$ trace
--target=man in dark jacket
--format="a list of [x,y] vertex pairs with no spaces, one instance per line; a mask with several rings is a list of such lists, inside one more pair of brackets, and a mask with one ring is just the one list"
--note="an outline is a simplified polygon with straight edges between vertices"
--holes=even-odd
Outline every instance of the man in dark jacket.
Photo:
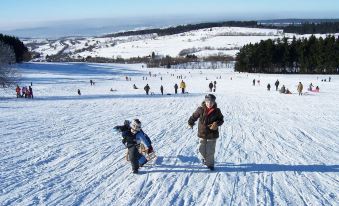
[[269,83],[267,86],[267,90],[270,91],[271,85]]
[[174,85],[175,93],[176,94],[177,94],[178,86],[177,84]]
[[210,93],[211,91],[212,93],[213,85],[212,80],[209,84]]
[[203,158],[202,161],[210,170],[214,170],[214,155],[215,151],[216,141],[219,136],[218,126],[222,125],[224,121],[223,116],[215,101],[216,97],[212,94],[205,95],[205,101],[203,101],[201,106],[197,108],[197,109],[188,120],[188,125],[192,128],[197,120],[199,119],[198,128],[198,136],[200,139],[199,151]]
[[164,89],[162,85],[161,85],[160,89],[162,96],[163,94]]
[[33,96],[33,91],[31,86],[29,86],[29,89],[31,98],[35,98]]
[[149,95],[150,86],[147,84],[144,88],[145,92],[146,90],[146,95]]
[[279,83],[278,79],[275,83],[276,89],[276,91],[278,91],[278,87],[280,83]]

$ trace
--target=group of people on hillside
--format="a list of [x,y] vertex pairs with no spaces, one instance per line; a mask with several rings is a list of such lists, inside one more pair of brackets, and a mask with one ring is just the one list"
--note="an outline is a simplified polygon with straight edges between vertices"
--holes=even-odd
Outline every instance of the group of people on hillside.
[[[278,91],[278,89],[280,93],[283,94],[292,94],[289,89],[284,86],[286,85],[282,85],[281,89],[280,87],[280,91],[279,88],[280,83],[278,79],[277,79],[274,85],[275,85],[276,91]],[[270,91],[271,86],[269,83],[267,86],[267,90]]]
[[[304,87],[302,83],[300,81],[297,86],[297,91],[299,96],[301,96],[303,95],[303,91]],[[290,90],[283,85],[280,89],[279,92],[283,94],[292,94]],[[320,90],[319,86],[316,86],[314,90],[313,87],[314,87],[312,83],[310,83],[308,90],[309,91],[315,92],[319,92]],[[277,91],[278,91],[279,85],[280,84],[279,80],[276,80],[275,84],[276,90]],[[270,91],[271,87],[270,83],[268,83],[267,88],[268,91]]]
[[[224,123],[224,118],[221,110],[217,107],[216,98],[213,94],[208,94],[202,103],[188,119],[188,127],[193,129],[196,121],[199,120],[198,125],[199,151],[201,158],[201,163],[206,166],[209,170],[214,171],[215,167],[215,157],[214,159],[216,143],[219,136],[219,132],[218,128]],[[149,160],[146,156],[154,152],[151,139],[142,129],[140,119],[135,119],[131,121],[127,120],[126,119],[123,125],[114,127],[115,130],[121,132],[122,142],[127,149],[127,158],[130,162],[132,167],[132,173],[138,174],[140,167],[143,167]]]
[[279,92],[282,94],[292,94],[289,89],[284,86],[286,85],[284,85],[280,88]]
[[[326,82],[327,80],[326,78],[321,80],[322,82]],[[331,77],[328,78],[328,82],[331,82]]]
[[316,86],[315,89],[313,89],[314,87],[312,83],[310,83],[308,90],[308,91],[315,92],[320,92],[320,90],[319,86]]
[[17,98],[31,98],[35,97],[33,95],[33,90],[31,86],[27,87],[25,86],[21,88],[20,88],[18,84],[16,87],[16,94]]
[[[282,86],[279,91],[282,94],[292,94],[292,93],[289,89],[284,86],[286,85],[282,85]],[[300,96],[302,94],[303,84],[302,86],[301,82],[299,82],[300,84],[297,89],[299,93]],[[278,79],[277,79],[275,83],[276,91],[278,91],[279,85],[280,83]],[[270,84],[268,84],[267,87],[268,91],[270,91]]]
[[[180,83],[180,87],[182,90],[182,94],[185,94],[186,84],[183,80]],[[145,85],[144,89],[146,93],[146,95],[149,95],[149,93],[151,89],[149,85],[150,84],[146,84],[146,87]],[[179,88],[178,84],[175,84],[174,87],[175,94],[179,93],[178,92],[178,88]],[[163,96],[164,94],[164,88],[162,84],[160,87],[160,92]],[[133,87],[136,89],[138,88],[134,85]],[[151,94],[153,94],[152,92]]]

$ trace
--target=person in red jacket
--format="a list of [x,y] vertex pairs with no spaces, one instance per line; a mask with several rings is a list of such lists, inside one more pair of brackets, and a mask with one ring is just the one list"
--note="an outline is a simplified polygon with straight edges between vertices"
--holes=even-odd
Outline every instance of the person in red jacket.
[[215,101],[216,97],[212,94],[205,95],[205,101],[203,101],[201,106],[197,108],[197,109],[192,115],[189,119],[188,122],[189,127],[193,128],[195,123],[199,118],[198,129],[198,135],[200,143],[199,147],[199,151],[202,156],[202,161],[210,170],[214,171],[214,155],[215,151],[216,141],[219,135],[218,127],[224,123],[223,116]]
[[21,97],[21,90],[19,86],[17,84],[16,90],[17,98]]

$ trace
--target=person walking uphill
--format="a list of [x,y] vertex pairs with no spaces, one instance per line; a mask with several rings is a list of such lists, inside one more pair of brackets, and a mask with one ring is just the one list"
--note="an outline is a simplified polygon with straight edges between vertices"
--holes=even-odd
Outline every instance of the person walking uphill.
[[214,155],[215,151],[216,141],[219,135],[218,127],[224,123],[223,116],[220,110],[217,106],[217,103],[215,102],[216,98],[213,94],[209,94],[205,96],[205,100],[203,101],[201,106],[199,106],[189,119],[188,122],[189,127],[192,128],[197,120],[199,119],[198,128],[198,135],[200,144],[199,147],[199,151],[202,156],[202,161],[210,170],[214,170]]

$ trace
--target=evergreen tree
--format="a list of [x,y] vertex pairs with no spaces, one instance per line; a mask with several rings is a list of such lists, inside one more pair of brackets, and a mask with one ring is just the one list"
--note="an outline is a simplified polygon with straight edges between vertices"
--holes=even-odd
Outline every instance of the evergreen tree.
[[290,43],[287,38],[279,39],[273,41],[270,39],[253,44],[244,45],[240,50],[236,57],[235,71],[250,72],[280,73],[285,72],[292,73],[338,73],[339,65],[339,40],[332,36],[327,36],[325,39],[316,37],[312,35],[308,38],[299,39],[297,40],[295,36]]
[[16,60],[16,62],[20,62],[30,60],[30,55],[27,48],[22,41],[21,41],[16,37],[0,34],[0,42],[2,42],[12,47],[14,51]]
[[0,41],[0,87],[4,88],[12,86],[15,84],[16,78],[17,77],[15,69],[11,66],[14,62],[15,64],[15,57],[14,50],[8,45]]

